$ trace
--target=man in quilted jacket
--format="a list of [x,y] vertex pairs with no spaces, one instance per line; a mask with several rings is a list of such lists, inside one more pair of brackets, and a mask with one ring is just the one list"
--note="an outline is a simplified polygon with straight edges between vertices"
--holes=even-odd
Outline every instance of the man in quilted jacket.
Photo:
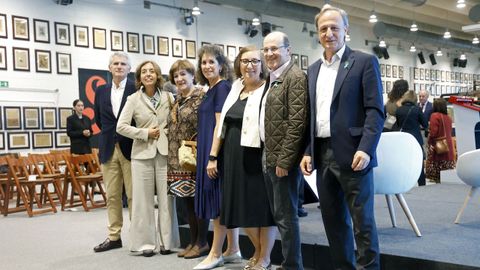
[[305,73],[297,67],[291,59],[291,48],[287,35],[281,32],[272,32],[265,37],[262,49],[270,74],[262,102],[260,116],[260,135],[264,145],[264,152],[263,169],[268,198],[274,218],[281,236],[284,261],[279,269],[303,270],[303,266],[300,245],[300,237],[297,210],[298,202],[298,188],[300,181],[299,163],[303,154],[308,111],[307,90],[307,82]]

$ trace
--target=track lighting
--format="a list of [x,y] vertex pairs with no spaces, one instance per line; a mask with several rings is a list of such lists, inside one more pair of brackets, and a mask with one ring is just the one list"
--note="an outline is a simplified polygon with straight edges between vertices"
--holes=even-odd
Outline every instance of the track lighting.
[[443,56],[443,54],[441,48],[438,48],[437,53],[436,51],[436,56]]
[[378,20],[374,10],[372,10],[372,12],[369,18],[369,22],[372,23],[376,23]]
[[410,45],[410,50],[408,51],[412,52],[416,52],[416,48],[413,42],[411,46]]
[[472,44],[479,44],[480,42],[479,38],[476,36],[475,36],[472,41]]
[[466,5],[465,0],[458,0],[456,6],[456,7],[460,9],[460,8],[464,8]]
[[444,34],[443,37],[443,38],[447,39],[451,38],[451,34],[448,29],[447,29]]
[[416,23],[414,21],[410,27],[410,31],[413,32],[414,32],[418,31],[418,27]]

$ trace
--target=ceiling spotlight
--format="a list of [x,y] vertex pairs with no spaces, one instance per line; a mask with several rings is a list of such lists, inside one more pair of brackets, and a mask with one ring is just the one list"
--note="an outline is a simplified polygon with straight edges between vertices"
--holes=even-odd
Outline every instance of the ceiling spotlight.
[[372,23],[376,23],[378,20],[374,10],[372,10],[372,13],[369,18],[369,22]]
[[189,14],[185,14],[184,19],[185,24],[188,26],[192,25],[194,22],[194,18],[193,16]]
[[476,36],[475,36],[472,41],[472,44],[479,44],[480,42],[479,38]]
[[447,39],[451,38],[451,34],[448,29],[447,29],[444,34],[443,37],[443,38]]
[[458,0],[456,6],[458,8],[464,8],[466,5],[465,0]]
[[416,52],[416,48],[413,42],[411,46],[410,45],[410,50],[408,51],[412,52]]
[[379,43],[379,47],[386,48],[386,44],[384,40],[382,38]]
[[438,48],[437,53],[436,51],[436,56],[443,56],[443,54],[441,48]]
[[260,19],[256,17],[252,19],[252,25],[256,26],[259,25],[260,25]]
[[197,16],[201,14],[200,8],[198,6],[194,6],[196,7],[193,7],[192,11],[192,15],[193,15]]
[[418,27],[414,21],[410,27],[410,31],[414,32],[418,31]]
[[350,35],[348,34],[346,34],[345,39],[346,43],[347,42],[351,41]]
[[466,60],[466,56],[465,53],[462,53],[459,58],[461,60]]
[[307,25],[305,22],[303,25],[302,32],[304,33],[308,32]]

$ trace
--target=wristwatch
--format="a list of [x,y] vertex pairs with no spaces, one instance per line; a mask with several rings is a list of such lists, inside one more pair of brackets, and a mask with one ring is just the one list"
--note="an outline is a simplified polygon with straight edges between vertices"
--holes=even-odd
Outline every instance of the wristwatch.
[[213,155],[209,155],[209,156],[208,160],[211,161],[216,161],[217,159],[217,157]]

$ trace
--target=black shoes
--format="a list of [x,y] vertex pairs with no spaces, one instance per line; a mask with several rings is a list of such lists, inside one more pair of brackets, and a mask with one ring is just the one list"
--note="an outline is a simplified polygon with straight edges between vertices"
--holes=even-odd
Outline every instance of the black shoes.
[[298,211],[298,217],[304,217],[308,216],[308,212],[304,209],[306,208],[301,207],[303,208],[299,208]]
[[160,252],[161,255],[168,255],[172,253],[172,251],[170,250],[161,249]]
[[145,257],[152,257],[154,255],[154,251],[150,249],[146,250],[144,250],[142,251],[142,255]]
[[104,242],[95,247],[94,246],[94,251],[97,252],[102,252],[107,251],[113,249],[120,248],[122,247],[122,243],[121,239],[116,240],[114,241],[107,238]]

